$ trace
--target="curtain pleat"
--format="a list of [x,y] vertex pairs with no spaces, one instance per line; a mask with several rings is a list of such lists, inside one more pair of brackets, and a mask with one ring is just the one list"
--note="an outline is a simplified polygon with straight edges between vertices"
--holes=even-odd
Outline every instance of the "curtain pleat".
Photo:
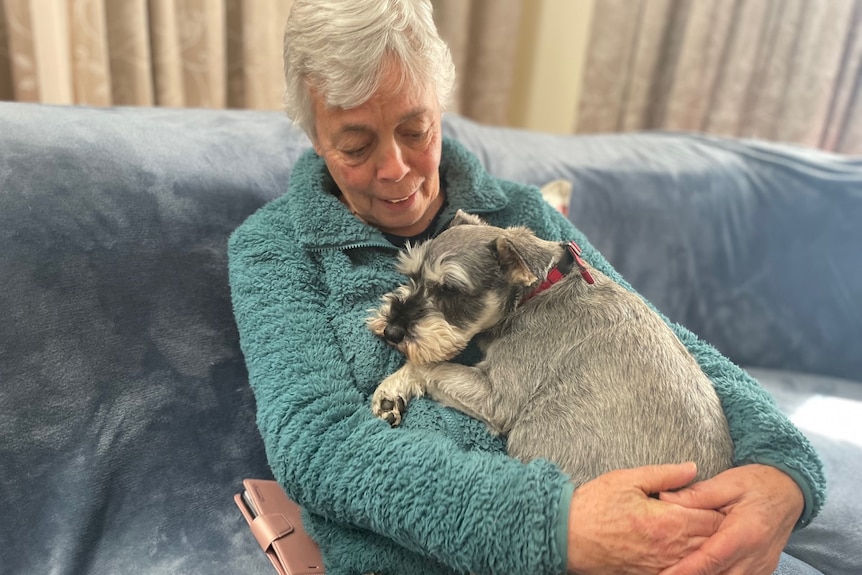
[[460,0],[434,0],[434,19],[441,37],[446,41],[452,56],[457,73],[455,92],[449,110],[456,113],[462,113],[461,101],[465,90],[463,86],[466,76],[464,72],[467,68],[469,47],[470,21],[472,6],[470,1]]
[[177,0],[176,4],[178,41],[182,75],[182,83],[186,106],[197,107],[224,108],[226,104],[226,82],[225,47],[223,42],[225,25],[224,18],[224,3],[217,0]]
[[83,105],[100,106],[109,106],[113,104],[111,82],[109,49],[105,32],[107,25],[105,6],[100,0],[88,0],[71,3],[70,21],[72,64],[74,101]]
[[0,101],[5,100],[14,100],[14,94],[9,46],[9,39],[7,30],[6,13],[3,4],[0,2]]
[[[631,37],[625,46],[613,51],[613,56],[621,58],[621,62],[606,58],[607,67],[600,72],[604,83],[611,83],[619,109],[605,115],[605,125],[612,125],[611,130],[631,131],[644,129],[659,112],[654,96],[655,80],[668,82],[671,78],[661,77],[668,72],[662,65],[668,55],[662,40],[671,28],[674,1],[670,0],[647,2],[639,0],[637,9],[632,11],[625,20],[625,33]],[[612,18],[608,18],[605,11],[599,11],[603,16],[603,41],[607,42],[619,33]],[[591,98],[590,103],[594,108],[602,109],[601,92],[591,90],[583,95]],[[621,12],[626,13],[625,0],[618,7]],[[626,68],[620,69],[620,64]]]
[[177,7],[175,0],[149,0],[149,33],[152,39],[152,62],[155,100],[159,106],[172,107],[182,107],[186,105],[186,100],[183,76],[182,59]]
[[710,110],[703,129],[715,134],[725,136],[735,136],[743,133],[744,114],[750,105],[754,94],[753,87],[758,80],[758,65],[761,43],[769,9],[769,3],[762,0],[742,0],[736,6],[735,15],[730,26],[723,58],[720,63],[715,89],[712,95]]
[[712,95],[717,82],[726,38],[733,19],[733,2],[706,2],[689,1],[680,6],[670,21],[670,27],[673,32],[666,53],[666,60],[674,64],[665,68],[666,85],[662,91],[666,90],[667,98],[663,106],[654,117],[654,121],[669,130],[702,130],[710,112]]
[[475,0],[472,5],[467,59],[462,94],[461,108],[464,114],[483,123],[501,125],[507,122],[515,68],[518,30],[520,20],[521,0]]
[[835,88],[829,111],[829,116],[820,146],[828,149],[862,154],[862,32],[862,2],[855,2],[849,21],[850,34],[841,58],[840,72]]
[[227,0],[227,49],[228,107],[259,109],[270,109],[281,106],[283,100],[284,82],[282,76],[282,39],[284,27],[292,2],[281,0],[259,0],[252,2],[237,0]]
[[457,85],[450,111],[458,112],[483,123],[492,124],[505,124],[508,119],[513,89],[518,34],[523,0],[435,0],[433,4],[435,21],[442,37],[450,48],[457,71]]
[[29,2],[25,0],[4,0],[3,5],[5,16],[7,42],[11,72],[11,79],[16,100],[27,102],[38,102],[40,94],[38,84],[36,66],[36,56]]
[[852,33],[850,22],[853,11],[853,0],[835,0],[828,2],[805,2],[799,31],[796,35],[795,67],[788,75],[781,114],[787,121],[780,123],[771,138],[782,141],[790,141],[813,147],[819,146],[823,140],[836,86],[841,70],[844,48]]
[[639,130],[649,125],[651,116],[655,115],[653,94],[658,75],[662,72],[661,63],[664,56],[664,46],[661,40],[665,37],[674,0],[660,0],[649,2],[642,0],[603,0],[597,4],[592,25],[592,35],[580,104],[578,132],[601,132],[625,130]]
[[146,0],[126,0],[122,2],[104,2],[110,67],[111,91],[114,105],[137,105],[150,106],[155,104],[152,68],[152,61],[149,38],[149,18]]

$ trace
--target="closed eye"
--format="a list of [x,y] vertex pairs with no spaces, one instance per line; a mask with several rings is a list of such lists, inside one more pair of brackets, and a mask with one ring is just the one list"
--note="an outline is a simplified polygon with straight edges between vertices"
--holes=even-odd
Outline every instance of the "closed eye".
[[361,146],[363,147],[353,149],[343,150],[342,153],[349,157],[357,159],[363,156],[368,150],[368,146]]
[[470,295],[469,289],[465,286],[455,283],[451,283],[447,282],[443,283],[436,283],[436,282],[429,285],[429,291],[434,295],[440,297],[453,297],[462,296],[466,297]]
[[442,295],[447,296],[451,296],[459,294],[462,290],[450,285],[444,284],[440,284],[442,285],[437,286],[436,291]]
[[424,140],[428,132],[408,132],[402,135],[404,138],[415,142],[419,142]]

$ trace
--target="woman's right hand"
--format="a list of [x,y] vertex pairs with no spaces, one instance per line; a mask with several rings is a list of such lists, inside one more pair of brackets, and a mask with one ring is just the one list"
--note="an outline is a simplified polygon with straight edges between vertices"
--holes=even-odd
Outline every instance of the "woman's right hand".
[[650,466],[609,472],[575,489],[569,511],[568,558],[567,572],[583,575],[613,574],[655,574],[674,564],[700,547],[719,527],[724,517],[719,511],[686,508],[661,501],[651,495],[684,487],[694,479],[697,471],[694,463]]

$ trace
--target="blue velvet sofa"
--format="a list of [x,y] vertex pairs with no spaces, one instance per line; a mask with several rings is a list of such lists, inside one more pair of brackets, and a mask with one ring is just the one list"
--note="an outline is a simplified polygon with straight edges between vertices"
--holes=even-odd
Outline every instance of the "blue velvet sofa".
[[[280,113],[150,109],[93,109],[0,102],[0,554],[0,572],[8,574],[268,574],[272,571],[231,500],[244,477],[269,477],[231,311],[225,255],[227,237],[252,211],[285,192],[293,163],[308,143]],[[756,375],[820,450],[829,482],[828,501],[817,520],[793,536],[778,572],[785,574],[859,575],[862,563],[862,160],[764,143],[665,133],[564,137],[482,126],[448,115],[444,130],[467,144],[496,175],[541,185],[561,177],[572,184],[568,214],[625,277],[673,320],[687,326]]]

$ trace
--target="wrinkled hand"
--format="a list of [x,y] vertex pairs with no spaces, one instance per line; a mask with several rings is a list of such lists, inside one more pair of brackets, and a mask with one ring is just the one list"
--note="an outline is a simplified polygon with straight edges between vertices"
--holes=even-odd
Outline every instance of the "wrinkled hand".
[[778,564],[780,555],[803,509],[804,500],[800,489],[790,477],[778,469],[763,465],[745,465],[724,472],[710,479],[673,493],[661,493],[660,500],[695,509],[715,509],[726,515],[717,532],[698,549],[677,564],[662,572],[662,575],[771,575]]
[[568,561],[568,572],[582,574],[655,574],[689,556],[718,531],[724,517],[721,513],[692,505],[685,507],[668,503],[649,495],[682,487],[692,481],[696,474],[696,466],[692,463],[687,464],[652,466],[610,472],[584,484],[575,490],[569,510]]

